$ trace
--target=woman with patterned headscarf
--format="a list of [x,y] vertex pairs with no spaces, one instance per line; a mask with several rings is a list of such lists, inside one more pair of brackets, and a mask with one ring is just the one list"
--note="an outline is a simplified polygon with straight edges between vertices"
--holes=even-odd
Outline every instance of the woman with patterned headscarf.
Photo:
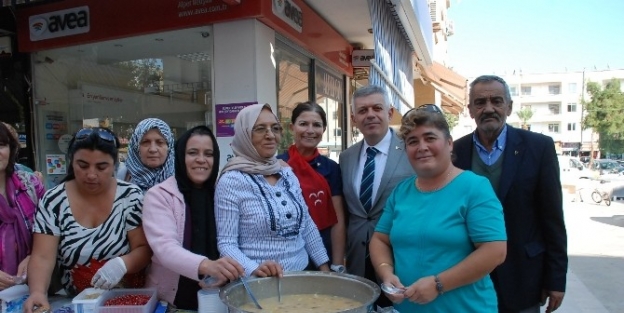
[[137,185],[145,192],[150,188],[159,183],[174,175],[174,155],[173,150],[174,144],[174,140],[172,132],[169,126],[162,120],[155,118],[148,118],[143,120],[137,125],[128,145],[128,155],[125,163],[126,171],[121,167],[116,176],[119,178]]
[[276,158],[276,152],[281,139],[282,129],[277,118],[268,104],[257,104],[246,107],[237,114],[234,126],[235,133],[231,146],[235,156],[224,167],[216,187],[215,196],[215,212],[219,253],[224,256],[228,256],[242,264],[246,274],[260,277],[281,276],[284,271],[300,271],[306,269],[317,269],[329,272],[329,259],[317,228],[310,215],[297,178],[288,164]]

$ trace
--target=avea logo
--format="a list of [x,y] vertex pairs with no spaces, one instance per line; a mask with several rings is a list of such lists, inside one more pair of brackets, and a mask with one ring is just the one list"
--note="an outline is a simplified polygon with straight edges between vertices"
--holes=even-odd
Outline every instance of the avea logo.
[[88,26],[88,16],[86,11],[82,10],[83,11],[73,12],[67,13],[63,15],[53,15],[49,17],[48,26],[48,31],[53,32],[62,31],[66,29],[72,29],[84,27]]
[[63,10],[29,17],[30,31],[30,39],[34,41],[52,38],[90,32],[89,31],[89,10],[87,6]]
[[274,0],[274,4],[280,13],[283,13],[284,9],[284,0]]
[[274,14],[286,22],[301,33],[303,24],[303,14],[301,9],[294,3],[290,0],[273,0],[273,4],[272,9]]
[[40,35],[47,30],[47,22],[44,18],[39,18],[37,19],[31,23],[30,27],[30,31],[32,35],[38,36]]

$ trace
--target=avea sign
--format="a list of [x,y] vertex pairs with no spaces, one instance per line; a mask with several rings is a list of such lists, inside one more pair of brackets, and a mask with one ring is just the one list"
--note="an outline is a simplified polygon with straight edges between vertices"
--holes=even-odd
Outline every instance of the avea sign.
[[302,32],[303,22],[303,14],[301,8],[294,3],[290,0],[273,0],[272,10],[275,15],[284,21],[292,27],[299,32]]
[[79,7],[31,16],[29,17],[30,39],[31,41],[35,41],[73,35],[85,33],[88,33],[90,29],[89,12],[88,6]]

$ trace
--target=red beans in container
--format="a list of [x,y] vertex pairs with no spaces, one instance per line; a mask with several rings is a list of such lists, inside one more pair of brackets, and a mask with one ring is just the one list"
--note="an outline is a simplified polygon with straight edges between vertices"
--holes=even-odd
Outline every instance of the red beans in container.
[[126,306],[124,305],[133,306],[138,306],[147,304],[151,297],[150,295],[139,295],[129,294],[127,295],[123,295],[112,298],[105,301],[104,306],[121,306],[119,305]]
[[97,312],[100,313],[153,313],[158,301],[156,289],[150,288],[141,288],[137,289],[111,289],[103,294],[100,300]]

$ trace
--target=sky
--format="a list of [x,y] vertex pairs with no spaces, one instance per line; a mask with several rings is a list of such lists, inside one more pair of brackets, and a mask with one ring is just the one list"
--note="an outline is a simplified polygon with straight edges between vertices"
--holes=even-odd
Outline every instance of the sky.
[[448,55],[447,64],[460,74],[468,78],[484,74],[510,74],[515,70],[525,73],[547,73],[590,70],[624,69],[624,0],[451,0],[451,5],[447,12],[448,19],[453,21],[455,34],[448,38]]

